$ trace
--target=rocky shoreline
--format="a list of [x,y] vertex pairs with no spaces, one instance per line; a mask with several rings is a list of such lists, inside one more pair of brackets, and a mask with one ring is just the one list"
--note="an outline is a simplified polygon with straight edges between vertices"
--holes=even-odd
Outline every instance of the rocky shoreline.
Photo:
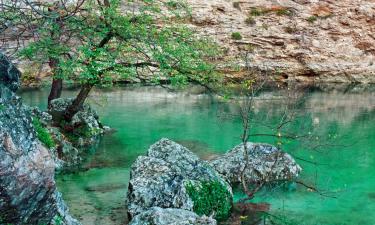
[[[84,105],[83,109],[75,115],[70,123],[56,124],[71,99],[54,99],[47,112],[26,106],[14,92],[18,89],[21,74],[6,57],[2,56],[0,65],[5,68],[0,68],[0,159],[0,224],[43,224],[80,225],[79,221],[70,216],[68,208],[57,190],[54,177],[56,172],[67,170],[76,170],[84,159],[84,148],[98,142],[98,137],[110,129],[102,125],[96,112],[88,105]],[[200,225],[215,225],[220,221],[224,221],[231,216],[234,204],[232,188],[237,185],[240,179],[238,171],[244,169],[244,147],[240,145],[211,161],[204,161],[183,146],[167,139],[163,138],[148,148],[147,156],[139,156],[132,166],[126,201],[128,217],[131,225],[166,225],[170,224],[181,225],[195,224]],[[257,143],[247,143],[248,154],[253,157],[244,173],[248,183],[255,183],[267,176],[266,182],[291,182],[299,175],[301,168],[291,156],[270,145]]]

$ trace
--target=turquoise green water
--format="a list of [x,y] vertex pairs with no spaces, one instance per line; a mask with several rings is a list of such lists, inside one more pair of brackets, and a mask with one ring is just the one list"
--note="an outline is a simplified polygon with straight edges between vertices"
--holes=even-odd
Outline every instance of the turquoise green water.
[[[85,166],[86,170],[72,174],[58,175],[57,180],[58,188],[62,193],[73,214],[85,224],[126,224],[125,200],[130,166],[137,156],[146,152],[149,145],[163,137],[167,137],[188,147],[204,159],[223,153],[240,142],[241,124],[236,112],[236,107],[224,102],[220,103],[208,96],[170,93],[165,90],[156,88],[113,88],[109,90],[96,90],[90,99],[105,124],[117,130],[114,134],[104,136],[96,152]],[[301,178],[304,182],[321,190],[321,195],[298,185],[295,190],[275,189],[262,190],[254,201],[271,203],[271,214],[288,219],[296,224],[316,225],[321,224],[333,225],[350,224],[375,224],[375,91],[353,91],[343,92],[338,91],[320,92],[316,91],[305,93],[305,99],[299,107],[301,115],[289,128],[296,133],[310,132],[329,139],[329,143],[315,150],[311,150],[297,142],[285,143],[284,148],[297,158],[303,169]],[[273,123],[280,120],[284,102],[280,100],[263,100],[256,103],[255,112],[257,121]],[[48,90],[34,90],[21,93],[25,103],[44,107]],[[269,129],[257,123],[253,129],[254,133],[269,133]],[[259,136],[252,140],[257,141],[276,143],[272,138]],[[308,143],[314,145],[324,142],[319,139]],[[279,93],[265,93],[265,96],[278,95]],[[66,96],[72,95],[72,91],[65,91]]]

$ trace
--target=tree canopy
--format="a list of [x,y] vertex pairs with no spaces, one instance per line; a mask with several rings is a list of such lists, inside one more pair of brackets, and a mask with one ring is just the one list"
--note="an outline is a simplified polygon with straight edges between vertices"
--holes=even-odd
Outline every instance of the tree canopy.
[[[81,84],[82,88],[68,114],[65,116],[68,121],[82,105],[88,94],[93,86],[111,84],[114,79],[122,79],[137,78],[144,81],[157,83],[162,80],[167,80],[176,85],[182,85],[190,82],[202,84],[208,84],[217,80],[214,65],[209,62],[210,58],[218,54],[218,47],[207,38],[197,36],[195,32],[179,22],[189,18],[189,7],[181,1],[138,0],[82,0],[73,3],[66,1],[59,1],[36,4],[36,2],[24,1],[17,6],[23,10],[15,12],[14,7],[6,8],[9,15],[13,15],[7,24],[23,24],[18,18],[27,18],[34,37],[20,52],[20,56],[42,63],[48,62],[53,72],[54,80],[68,80]],[[16,0],[9,2],[20,2]]]

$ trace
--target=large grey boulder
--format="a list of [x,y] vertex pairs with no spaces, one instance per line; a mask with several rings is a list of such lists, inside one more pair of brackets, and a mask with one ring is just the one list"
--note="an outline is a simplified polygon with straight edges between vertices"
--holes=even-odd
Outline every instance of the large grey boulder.
[[55,165],[54,161],[49,150],[45,148],[37,138],[37,134],[32,123],[32,110],[22,104],[20,98],[15,95],[12,91],[17,89],[18,83],[13,67],[8,65],[5,72],[1,68],[0,87],[0,224],[10,224],[14,225],[33,224],[51,224],[72,225],[80,224],[68,214],[68,210],[61,197],[61,193],[57,192],[54,179]]
[[12,91],[16,91],[17,90],[19,86],[19,82],[21,74],[20,72],[5,55],[1,52],[0,53],[0,83],[7,87]]
[[[274,146],[268,144],[247,142],[248,164],[244,173],[244,177],[248,183],[266,182],[285,181],[290,181],[294,179],[298,176],[302,169],[290,155],[278,149]],[[241,175],[246,165],[244,145],[240,144],[225,154],[218,157],[209,163],[213,167],[229,182],[233,185],[237,184],[241,182]]]
[[[71,129],[69,132],[71,136],[76,137],[76,140],[69,140],[76,146],[88,146],[94,144],[97,140],[98,136],[104,133],[105,129],[99,121],[99,117],[96,112],[89,104],[85,103],[80,111],[74,115],[70,123],[64,125],[66,129]],[[53,121],[57,121],[61,122],[64,113],[66,108],[73,102],[73,98],[59,98],[51,101],[48,111],[49,114],[52,115]]]
[[171,208],[166,209],[157,207],[154,207],[150,209],[139,214],[131,221],[129,225],[215,225],[217,224],[216,220],[206,216],[199,216],[195,213],[187,210]]
[[8,100],[0,99],[0,171],[0,224],[48,224],[53,223],[58,220],[63,224],[80,224],[69,215],[67,208],[56,189],[54,178],[55,164],[50,152],[40,142],[36,137],[35,131],[32,125],[31,113],[28,108],[22,105],[18,98],[15,95],[14,98]]
[[[222,218],[229,214],[232,203],[232,191],[230,185],[207,163],[200,159],[186,148],[174,142],[167,139],[162,139],[154,144],[148,149],[147,156],[139,156],[131,168],[130,178],[128,193],[128,213],[131,218],[153,207],[184,209],[190,211],[197,211],[200,215],[205,214],[208,216],[213,213],[216,218]],[[215,205],[206,205],[210,210],[202,211],[198,204],[214,204]],[[205,188],[213,192],[202,193]],[[214,200],[204,198],[218,198]],[[215,190],[219,194],[213,194]],[[202,202],[197,202],[201,199]]]

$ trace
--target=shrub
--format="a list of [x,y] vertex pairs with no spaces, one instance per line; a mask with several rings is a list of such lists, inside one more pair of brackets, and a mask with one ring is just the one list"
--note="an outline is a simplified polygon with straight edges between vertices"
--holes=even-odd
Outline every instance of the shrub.
[[233,2],[233,7],[239,10],[241,10],[240,3],[241,2]]
[[265,13],[261,10],[257,8],[251,8],[250,15],[253,16],[260,16],[264,14]]
[[314,23],[318,18],[315,16],[311,16],[307,18],[307,21],[311,23]]
[[51,135],[48,131],[42,124],[38,118],[34,117],[32,119],[32,123],[37,134],[38,139],[46,146],[49,148],[51,148],[55,146],[55,144],[54,140],[53,140]]
[[250,16],[246,18],[245,23],[248,25],[252,25],[256,24],[256,22],[254,18]]
[[276,14],[280,16],[291,16],[292,14],[292,13],[289,9],[284,8],[276,10]]
[[218,181],[204,181],[202,182],[190,182],[186,183],[185,187],[188,194],[194,203],[193,209],[199,216],[206,215],[208,216],[215,212],[215,218],[218,220],[223,220],[229,217],[232,205],[232,197],[230,193],[223,184]]
[[238,32],[233,32],[231,36],[233,38],[231,39],[237,40],[241,40],[242,39],[242,35]]

